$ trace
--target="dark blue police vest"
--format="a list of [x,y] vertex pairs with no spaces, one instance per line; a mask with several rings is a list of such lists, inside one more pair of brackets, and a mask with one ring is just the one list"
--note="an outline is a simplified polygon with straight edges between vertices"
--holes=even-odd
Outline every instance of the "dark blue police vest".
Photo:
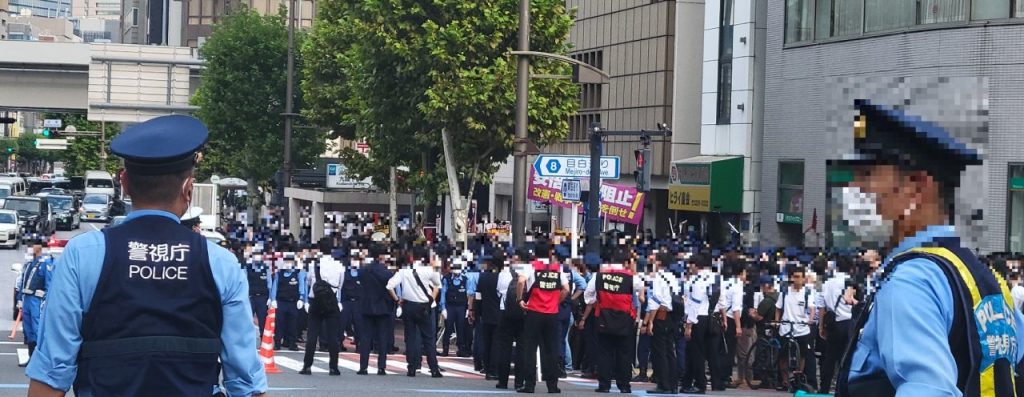
[[[297,302],[300,296],[299,285],[299,271],[295,269],[281,271],[278,276],[278,283],[277,287],[276,300],[288,302]],[[285,271],[289,272],[291,273],[285,276]]]
[[447,305],[458,306],[468,306],[468,298],[466,289],[467,279],[466,275],[460,275],[457,279],[453,274],[449,274],[445,279],[447,286],[445,299]]
[[341,294],[343,299],[347,301],[357,301],[362,295],[362,286],[358,275],[352,277],[352,273],[351,269],[345,269],[346,274],[343,281]]
[[265,297],[269,295],[269,290],[267,286],[267,269],[260,267],[253,267],[256,265],[250,265],[247,269],[247,277],[250,297],[254,297],[261,296]]
[[212,274],[205,239],[200,235],[185,229],[169,218],[153,215],[139,217],[119,226],[103,230],[106,248],[103,266],[92,301],[82,320],[82,343],[79,355],[79,367],[75,384],[76,390],[90,390],[97,396],[209,396],[213,384],[217,383],[219,373],[218,358],[221,350],[220,337],[223,322],[221,298]]
[[24,281],[21,287],[21,293],[28,295],[32,295],[39,296],[45,294],[45,282],[46,262],[41,257],[32,260],[24,270]]

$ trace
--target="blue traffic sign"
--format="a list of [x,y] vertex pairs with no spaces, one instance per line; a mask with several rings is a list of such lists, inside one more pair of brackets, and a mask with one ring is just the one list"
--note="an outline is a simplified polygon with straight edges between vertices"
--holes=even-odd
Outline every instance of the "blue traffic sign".
[[[590,158],[587,156],[576,156],[564,155],[542,154],[537,157],[534,163],[534,168],[537,175],[544,177],[583,178],[589,177],[590,173]],[[600,179],[620,179],[620,158],[617,156],[602,156],[600,162]]]

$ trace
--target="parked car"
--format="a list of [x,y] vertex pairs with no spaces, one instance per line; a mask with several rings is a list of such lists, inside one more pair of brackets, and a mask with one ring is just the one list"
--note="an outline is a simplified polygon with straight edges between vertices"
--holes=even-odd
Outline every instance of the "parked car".
[[81,206],[79,200],[70,195],[48,194],[46,198],[48,202],[56,224],[55,228],[59,230],[77,230],[80,226],[80,222]]
[[68,193],[65,189],[53,187],[47,187],[49,188],[44,188],[37,193],[37,195],[40,194],[55,195],[53,194],[60,195],[68,195]]
[[10,210],[0,210],[0,246],[14,248],[18,248],[20,244],[21,228],[18,221],[18,215],[16,211]]
[[105,194],[95,193],[85,194],[82,200],[82,204],[83,212],[81,216],[81,221],[96,221],[109,222],[110,218],[109,209],[110,211],[111,196]]
[[47,200],[39,197],[17,196],[12,196],[7,198],[2,209],[13,210],[17,212],[19,223],[24,233],[36,233],[45,236],[52,234],[55,230],[55,225],[52,218]]

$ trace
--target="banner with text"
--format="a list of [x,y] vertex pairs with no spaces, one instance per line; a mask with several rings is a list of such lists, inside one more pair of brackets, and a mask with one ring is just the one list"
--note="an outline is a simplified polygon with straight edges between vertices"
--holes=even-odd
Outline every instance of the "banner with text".
[[528,186],[527,199],[541,203],[549,203],[553,206],[567,208],[571,208],[573,202],[562,199],[561,188],[563,178],[551,177],[545,177],[539,176],[531,167],[530,172],[530,181]]
[[644,201],[646,194],[642,192],[638,192],[635,187],[608,184],[606,183],[601,185],[601,212],[605,214],[609,220],[633,224],[639,224],[642,219]]

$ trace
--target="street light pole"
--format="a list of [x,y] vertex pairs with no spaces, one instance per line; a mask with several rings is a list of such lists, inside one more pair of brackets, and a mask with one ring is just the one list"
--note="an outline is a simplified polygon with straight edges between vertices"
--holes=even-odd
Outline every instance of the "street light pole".
[[290,185],[292,170],[292,145],[294,106],[293,100],[294,80],[294,58],[295,12],[297,0],[290,0],[288,15],[289,13],[287,62],[287,70],[285,112],[283,115],[285,118],[284,147],[282,173],[279,189],[280,204],[284,205],[284,190],[286,186]]
[[[529,59],[527,55],[519,55],[517,63],[517,76],[516,95],[515,136],[512,229],[513,245],[519,247],[524,243],[524,235],[526,224],[526,197],[528,164],[527,166],[528,112]],[[520,0],[519,12],[520,16],[518,36],[518,47],[520,51],[529,51],[530,17],[529,8],[530,4],[529,0]]]

